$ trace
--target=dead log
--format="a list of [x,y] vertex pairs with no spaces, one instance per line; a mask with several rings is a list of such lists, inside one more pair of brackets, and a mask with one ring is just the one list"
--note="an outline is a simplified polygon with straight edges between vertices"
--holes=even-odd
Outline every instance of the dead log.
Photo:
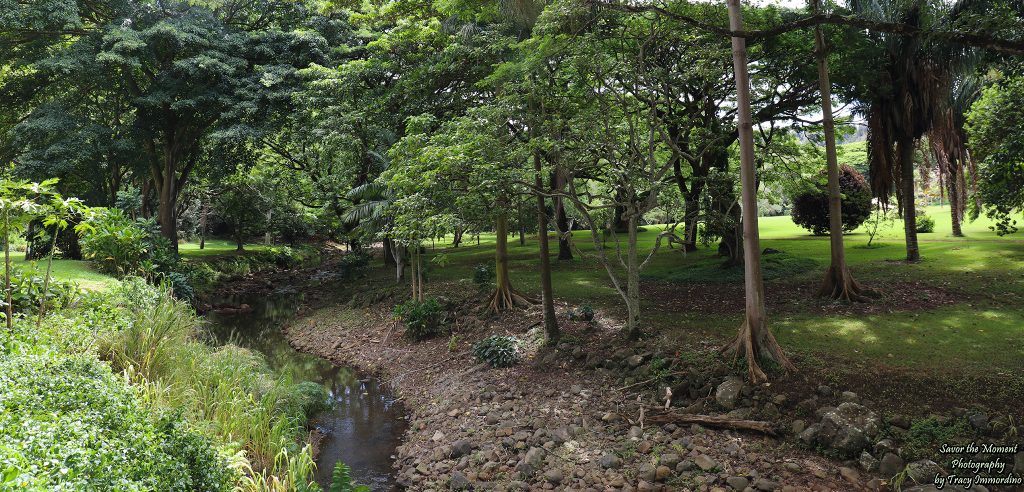
[[661,424],[673,423],[678,424],[699,424],[707,427],[754,431],[773,436],[777,434],[770,422],[737,419],[720,416],[684,414],[656,409],[652,409],[650,414],[646,418],[647,422]]

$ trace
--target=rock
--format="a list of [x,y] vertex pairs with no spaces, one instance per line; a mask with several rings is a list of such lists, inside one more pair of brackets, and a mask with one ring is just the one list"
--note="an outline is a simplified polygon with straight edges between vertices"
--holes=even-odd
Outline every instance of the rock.
[[822,396],[827,397],[831,396],[833,393],[832,389],[829,386],[825,385],[820,385],[817,389],[817,393]]
[[738,491],[742,491],[747,488],[749,484],[749,480],[745,477],[737,476],[733,476],[726,479],[726,482],[729,486]]
[[439,431],[436,431],[433,435],[431,439],[431,440],[435,442],[439,442],[444,439],[445,436],[443,432]]
[[656,473],[656,469],[654,465],[649,463],[645,463],[639,467],[637,477],[643,480],[651,482],[655,481]]
[[980,433],[988,433],[991,427],[989,421],[988,416],[982,413],[976,413],[968,416],[968,421],[974,430]]
[[637,486],[637,492],[652,492],[656,489],[651,483],[645,480],[640,480]]
[[719,466],[717,462],[706,454],[701,454],[696,457],[693,461],[700,469],[704,471],[708,471],[718,467]]
[[633,426],[629,429],[628,436],[631,440],[636,440],[640,439],[643,435],[643,430],[638,426]]
[[815,444],[818,440],[818,436],[821,428],[821,424],[814,424],[804,430],[798,435],[798,439],[807,445],[811,445]]
[[1015,454],[1014,459],[1014,463],[1013,472],[1019,475],[1024,475],[1024,451]]
[[942,473],[942,471],[938,464],[933,461],[924,459],[925,460],[919,460],[909,464],[907,467],[908,475],[915,483],[929,483],[933,482],[935,476]]
[[735,408],[743,387],[743,382],[740,378],[732,376],[728,378],[718,386],[715,392],[715,400],[720,406],[727,409],[731,409]]
[[775,490],[779,486],[773,481],[769,480],[765,478],[761,478],[757,480],[754,486],[757,490],[765,492],[770,492]]
[[816,439],[816,443],[827,447],[835,451],[840,455],[846,457],[858,456],[861,451],[870,445],[869,438],[877,435],[879,431],[879,419],[872,411],[856,403],[848,402],[840,404],[837,408],[826,411],[822,418],[820,430]]
[[851,483],[858,483],[860,479],[860,475],[858,471],[852,468],[844,467],[840,467],[839,472],[840,476],[845,480]]
[[858,395],[854,392],[850,391],[845,391],[840,394],[840,402],[851,402],[856,403],[859,399]]
[[693,460],[685,459],[679,463],[676,467],[677,473],[682,473],[690,471],[695,469],[696,465]]
[[862,469],[868,472],[871,472],[878,468],[879,460],[872,455],[866,451],[863,451],[858,459],[858,462]]
[[570,386],[570,393],[574,395],[578,395],[582,393],[583,389],[581,385],[575,384]]
[[678,454],[672,453],[661,455],[659,463],[673,469],[681,462],[681,458]]
[[882,456],[888,452],[894,451],[894,444],[892,440],[888,439],[882,439],[875,444],[874,449],[874,456]]
[[753,409],[749,407],[745,407],[741,408],[738,408],[727,413],[726,416],[733,419],[746,420],[750,418],[753,412]]
[[543,464],[545,453],[544,449],[535,447],[533,447],[527,451],[525,456],[524,461],[535,469],[539,469]]
[[903,471],[905,464],[904,460],[896,454],[892,452],[888,452],[881,458],[879,465],[879,473],[884,478],[891,478]]
[[655,473],[655,481],[662,482],[666,480],[670,477],[672,473],[672,469],[665,465],[661,465],[656,468]]
[[452,490],[466,490],[471,488],[471,485],[467,477],[460,472],[456,471],[452,475],[449,480],[449,488]]
[[598,462],[601,467],[605,469],[616,469],[622,466],[622,461],[618,456],[609,453],[605,454],[599,458]]
[[450,454],[451,458],[457,459],[470,454],[472,450],[472,445],[470,441],[466,439],[459,439],[452,444],[452,450]]
[[555,468],[557,469],[550,469],[544,473],[544,478],[549,482],[556,485],[560,484],[564,480],[564,476],[562,470]]
[[643,355],[634,355],[627,358],[625,362],[631,368],[635,368],[639,366],[644,362],[645,358]]

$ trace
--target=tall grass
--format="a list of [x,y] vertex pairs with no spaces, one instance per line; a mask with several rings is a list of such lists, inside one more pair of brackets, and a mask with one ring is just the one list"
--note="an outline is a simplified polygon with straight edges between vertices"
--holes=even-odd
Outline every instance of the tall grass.
[[189,306],[172,298],[165,289],[154,289],[143,282],[129,279],[110,294],[121,320],[96,335],[100,355],[138,384],[146,387],[147,398],[154,406],[179,410],[189,422],[216,437],[232,452],[233,461],[246,477],[239,487],[248,490],[296,490],[310,487],[313,467],[305,424],[309,416],[327,401],[326,390],[320,385],[309,383],[298,384],[286,376],[274,374],[261,354],[231,344],[216,349],[199,339],[201,321]]

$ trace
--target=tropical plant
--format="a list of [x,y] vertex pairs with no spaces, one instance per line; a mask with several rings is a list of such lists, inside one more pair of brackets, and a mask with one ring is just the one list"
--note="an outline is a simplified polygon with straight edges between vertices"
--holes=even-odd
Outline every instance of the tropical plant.
[[443,305],[435,298],[429,298],[423,301],[412,299],[395,306],[394,311],[395,316],[401,319],[406,325],[406,337],[416,341],[422,341],[440,335],[447,321]]
[[[852,231],[858,227],[870,216],[872,207],[872,199],[870,189],[867,182],[861,174],[849,166],[842,165],[839,183],[843,199],[841,205],[843,231],[848,232]],[[811,188],[795,195],[793,199],[792,221],[816,235],[827,235],[830,229],[829,192],[825,185],[818,183]]]
[[369,488],[365,486],[355,484],[351,476],[351,470],[349,466],[340,461],[336,463],[332,473],[332,482],[327,492],[370,492]]
[[522,344],[518,338],[511,336],[504,336],[494,335],[483,339],[476,343],[473,348],[473,354],[479,361],[487,363],[493,367],[498,368],[509,367],[519,362],[521,358],[520,348]]

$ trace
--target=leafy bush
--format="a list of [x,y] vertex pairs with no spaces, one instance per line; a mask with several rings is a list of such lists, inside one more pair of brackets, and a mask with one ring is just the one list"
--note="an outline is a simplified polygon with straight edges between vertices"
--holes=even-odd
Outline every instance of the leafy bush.
[[935,222],[933,218],[925,214],[920,215],[916,216],[916,222],[915,226],[916,232],[921,233],[934,233]]
[[421,302],[413,299],[401,304],[396,305],[393,313],[406,324],[406,337],[416,341],[422,341],[440,335],[447,320],[444,308],[436,298],[431,298]]
[[519,362],[520,358],[520,342],[516,337],[495,335],[485,338],[474,345],[473,354],[479,361],[487,363],[496,368],[505,367],[509,367]]
[[[45,270],[40,270],[34,262],[27,267],[13,267],[11,275],[11,300],[13,313],[33,313],[37,311],[44,296]],[[53,311],[73,301],[79,291],[78,287],[72,283],[57,280],[51,277],[46,291],[47,305],[47,311]],[[0,308],[6,307],[6,296],[0,292]],[[0,320],[5,316],[6,310],[0,309]]]
[[589,322],[594,320],[595,314],[593,307],[588,304],[584,304],[571,310],[569,313],[569,319],[576,321],[584,321]]
[[98,271],[118,277],[142,273],[142,262],[148,257],[149,251],[148,231],[138,226],[136,222],[117,209],[106,209],[99,212],[87,220],[88,227],[82,235],[81,243],[84,257],[93,262]]
[[365,486],[355,484],[351,476],[350,468],[345,463],[338,461],[335,466],[332,472],[332,482],[327,492],[370,492],[369,488]]
[[343,256],[340,261],[343,272],[347,274],[350,273],[362,270],[368,266],[370,262],[370,256],[361,252],[353,252]]
[[89,355],[49,357],[33,356],[0,358],[0,447],[0,489],[69,490],[230,490],[236,478],[207,437],[190,430],[178,414],[154,418],[139,390],[112,373],[109,367]]
[[487,287],[494,283],[496,277],[495,266],[493,263],[480,263],[474,269],[473,278],[473,282],[482,289]]
[[[841,206],[843,230],[848,233],[860,226],[872,214],[871,192],[868,183],[860,173],[849,166],[842,165],[840,171],[840,190],[842,194],[842,201]],[[829,206],[829,195],[826,183],[819,183],[810,189],[797,194],[793,198],[792,219],[794,223],[810,231],[815,235],[827,235],[830,229]]]

